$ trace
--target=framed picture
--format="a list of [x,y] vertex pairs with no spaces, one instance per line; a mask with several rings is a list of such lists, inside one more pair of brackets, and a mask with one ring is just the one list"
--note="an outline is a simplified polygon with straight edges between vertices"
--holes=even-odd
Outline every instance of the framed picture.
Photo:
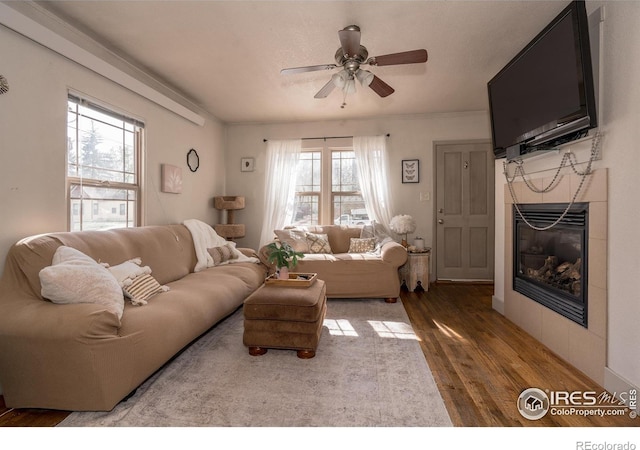
[[402,183],[419,183],[419,159],[413,159],[411,160],[402,160]]
[[241,171],[244,172],[252,172],[254,169],[254,158],[253,158],[246,157],[241,159]]
[[176,166],[167,164],[161,164],[161,191],[165,193],[169,193],[180,194],[182,191],[182,169]]

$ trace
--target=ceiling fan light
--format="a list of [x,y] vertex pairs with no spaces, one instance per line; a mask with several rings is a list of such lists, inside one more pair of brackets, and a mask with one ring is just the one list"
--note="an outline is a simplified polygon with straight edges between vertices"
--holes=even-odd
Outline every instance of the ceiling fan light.
[[344,71],[340,71],[342,72],[337,73],[332,76],[332,80],[334,84],[337,88],[343,89],[347,80],[347,79],[344,75]]
[[370,71],[362,69],[361,69],[356,72],[356,77],[361,84],[362,86],[366,87],[370,85],[373,80],[374,76]]
[[356,91],[355,80],[353,78],[346,80],[343,90],[345,94],[354,94]]

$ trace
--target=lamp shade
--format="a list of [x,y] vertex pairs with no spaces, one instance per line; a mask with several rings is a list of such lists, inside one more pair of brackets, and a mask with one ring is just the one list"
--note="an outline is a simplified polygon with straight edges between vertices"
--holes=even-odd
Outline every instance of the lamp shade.
[[369,86],[373,80],[374,76],[370,71],[359,69],[356,73],[356,77],[363,87],[364,86]]
[[353,78],[346,80],[343,90],[345,94],[352,94],[356,92],[355,81]]
[[343,89],[345,85],[346,79],[344,71],[342,71],[333,75],[332,78],[333,83],[337,88],[342,89]]

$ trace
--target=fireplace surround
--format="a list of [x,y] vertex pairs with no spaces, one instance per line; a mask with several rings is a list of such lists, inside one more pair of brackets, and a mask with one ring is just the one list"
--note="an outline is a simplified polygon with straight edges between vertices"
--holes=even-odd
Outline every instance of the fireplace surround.
[[[583,268],[586,287],[585,309],[588,320],[586,328],[515,290],[514,285],[514,258],[513,241],[515,236],[513,202],[508,186],[504,185],[505,216],[504,227],[504,302],[503,311],[505,316],[556,354],[603,386],[606,361],[607,335],[607,305],[608,175],[607,168],[592,171],[575,201],[588,204],[588,216],[586,223],[585,241],[588,249],[588,266]],[[512,186],[520,205],[571,203],[582,177],[572,174],[562,175],[555,189],[545,193],[534,193],[521,181],[514,182]],[[540,188],[549,184],[552,178],[539,177],[528,181]]]

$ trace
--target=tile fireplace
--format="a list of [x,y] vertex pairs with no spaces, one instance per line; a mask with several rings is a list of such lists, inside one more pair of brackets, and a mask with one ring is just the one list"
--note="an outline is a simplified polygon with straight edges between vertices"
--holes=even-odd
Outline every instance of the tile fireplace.
[[[552,230],[566,230],[564,223],[548,230],[551,234],[526,231],[527,225],[517,224],[515,207],[508,188],[505,184],[504,283],[504,315],[555,353],[600,384],[604,385],[604,372],[606,364],[607,326],[608,171],[605,167],[594,171],[588,178],[574,204],[576,210],[564,217],[575,224],[584,221],[584,231],[571,231],[560,236]],[[555,189],[545,193],[534,193],[521,181],[514,182],[512,188],[517,196],[519,208],[527,215],[532,215],[530,222],[537,226],[552,223],[555,219],[549,212],[563,211],[572,200],[581,180],[580,176],[569,174],[562,177]],[[574,317],[558,312],[542,302],[531,298],[530,292],[522,293],[522,285],[540,287],[542,283],[558,285],[545,290],[558,296]],[[550,184],[551,178],[530,179],[531,184],[541,187]],[[561,276],[557,274],[559,267],[564,264]],[[516,243],[521,247],[515,252]]]

